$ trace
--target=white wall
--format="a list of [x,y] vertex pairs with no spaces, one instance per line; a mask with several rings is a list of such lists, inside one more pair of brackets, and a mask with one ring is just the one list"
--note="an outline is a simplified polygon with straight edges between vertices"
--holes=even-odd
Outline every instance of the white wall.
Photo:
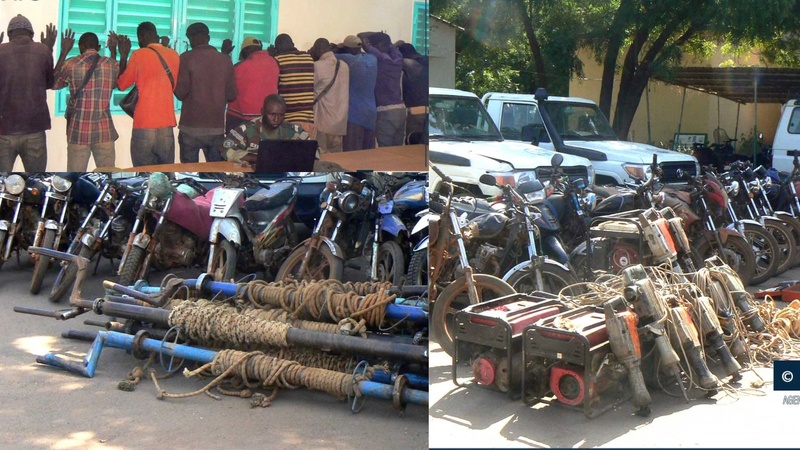
[[429,54],[430,68],[430,86],[446,88],[455,88],[455,67],[456,59],[455,50],[456,28],[431,16],[430,25],[430,50]]
[[[279,4],[278,33],[289,33],[299,50],[308,50],[317,38],[324,37],[338,43],[346,36],[364,31],[384,31],[395,41],[402,39],[408,42],[412,40],[414,0],[386,0],[378,2],[371,0],[281,0]],[[0,0],[0,30],[6,30],[9,19],[21,13],[30,20],[34,29],[36,42],[48,23],[58,24],[60,0]],[[52,128],[47,131],[48,171],[66,171],[66,122],[63,116],[51,116]],[[125,115],[112,115],[115,126],[120,136],[116,143],[116,167],[128,167],[132,166],[129,149],[132,124],[132,119]],[[55,110],[55,92],[49,91],[48,102],[51,113]],[[178,131],[176,127],[175,134],[176,162],[179,162]],[[23,167],[19,158],[14,167],[14,171],[22,171]],[[57,56],[60,46],[60,29],[55,51],[54,60]],[[97,30],[97,34],[102,39],[106,30]],[[90,159],[88,170],[94,169],[94,162]]]

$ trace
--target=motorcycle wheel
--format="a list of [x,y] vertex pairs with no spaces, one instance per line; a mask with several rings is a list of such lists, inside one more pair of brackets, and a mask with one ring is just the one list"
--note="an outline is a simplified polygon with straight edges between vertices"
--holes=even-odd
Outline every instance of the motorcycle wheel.
[[755,256],[753,249],[745,239],[739,236],[729,236],[726,241],[722,250],[721,254],[709,240],[704,238],[700,241],[695,249],[697,255],[697,259],[702,263],[698,268],[704,267],[704,261],[708,258],[717,255],[729,266],[737,273],[745,286],[754,284],[752,280],[755,272]]
[[794,253],[791,257],[791,261],[790,268],[800,265],[800,219],[792,216],[788,213],[778,214],[775,215],[789,227],[794,245]]
[[797,251],[794,242],[794,238],[792,235],[791,228],[786,223],[782,221],[778,223],[770,222],[765,223],[765,228],[769,231],[778,244],[777,253],[778,264],[776,270],[775,275],[780,275],[794,265],[794,261],[793,257]]
[[[468,296],[466,278],[462,276],[444,288],[434,302],[433,309],[430,320],[432,337],[448,355],[453,356],[454,352],[453,331],[455,314],[469,305],[470,301]],[[484,274],[474,274],[474,278],[479,300],[483,302],[515,293],[514,288],[499,278]]]
[[[34,295],[39,293],[47,270],[50,264],[51,258],[40,255],[36,262],[30,287],[30,293]],[[45,232],[42,248],[53,249],[55,238],[55,230],[47,229]]]
[[145,250],[135,245],[131,247],[130,252],[123,266],[120,270],[120,274],[118,284],[125,286],[132,286],[136,280],[137,274],[144,259]]
[[755,272],[751,282],[755,285],[761,284],[774,276],[780,262],[779,248],[779,244],[768,230],[764,227],[759,225],[745,224],[743,234],[753,250],[755,254]]
[[215,281],[228,282],[235,278],[237,258],[237,252],[235,247],[231,242],[223,237],[215,248],[212,260],[212,266],[209,272]]
[[[66,263],[61,268],[55,280],[48,299],[52,302],[59,302],[67,292],[69,292],[75,281],[77,273],[77,265],[70,263]],[[72,253],[91,260],[93,256],[90,249],[82,244],[80,242],[74,252]]]
[[[579,283],[577,277],[570,271],[558,265],[545,263],[541,269],[542,281],[543,287],[542,291],[558,295],[562,294],[568,296],[581,294],[582,290],[579,286],[573,286]],[[531,265],[529,265],[515,272],[509,276],[507,282],[513,287],[516,292],[527,293],[540,290],[536,288],[536,277]]]
[[377,267],[376,274],[379,281],[384,282],[388,281],[395,285],[399,285],[405,276],[405,257],[402,249],[399,244],[393,241],[388,241],[379,245],[377,253]]
[[427,248],[420,251],[414,252],[411,257],[406,277],[406,284],[411,285],[428,285],[428,254]]
[[306,252],[308,248],[308,244],[304,244],[293,251],[286,259],[281,266],[275,278],[275,281],[281,281],[293,279],[310,281],[317,280],[334,279],[341,280],[343,277],[343,263],[341,259],[334,256],[328,246],[323,244],[319,248],[319,250],[312,253],[308,266],[304,274],[298,274],[301,265]]

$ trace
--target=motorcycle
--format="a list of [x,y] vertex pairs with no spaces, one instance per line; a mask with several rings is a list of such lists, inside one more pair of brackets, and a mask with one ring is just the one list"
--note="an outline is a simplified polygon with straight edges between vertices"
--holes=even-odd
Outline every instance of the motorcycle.
[[[486,274],[474,273],[469,261],[462,229],[456,210],[452,204],[452,191],[455,186],[450,178],[432,164],[431,169],[441,177],[444,194],[432,193],[429,208],[438,215],[428,217],[429,235],[429,256],[430,264],[429,301],[432,302],[431,327],[432,336],[451,357],[454,353],[453,334],[455,313],[469,305],[487,301],[499,297],[515,293],[514,288],[498,277]],[[451,263],[454,258],[459,265],[461,274],[439,292],[439,279],[445,267],[449,267],[448,273],[453,273]]]
[[772,253],[776,266],[773,276],[781,274],[790,268],[795,262],[793,258],[797,250],[791,225],[783,219],[773,215],[762,207],[756,199],[760,200],[763,189],[759,181],[755,179],[755,175],[748,163],[739,162],[732,164],[731,170],[719,178],[725,185],[730,200],[728,204],[728,212],[734,223],[739,222],[739,216],[759,224],[769,232],[775,240],[776,247]]
[[38,220],[47,187],[38,177],[23,173],[7,175],[3,180],[0,198],[0,267],[10,259],[12,253],[16,252],[19,265],[19,251],[24,250],[33,244],[36,235]]
[[[98,193],[97,185],[73,172],[73,174],[53,175],[47,179],[47,187],[34,241],[33,246],[57,250],[62,248],[62,241],[66,242],[75,231],[75,227],[69,225],[75,223],[82,217],[86,215],[87,208],[92,204]],[[35,262],[34,270],[30,287],[31,294],[39,294],[46,272],[52,264],[51,258],[31,254],[31,260]]]
[[[158,270],[204,263],[208,246],[208,237],[211,226],[210,207],[213,193],[192,179],[188,178],[172,182],[162,173],[152,173],[149,178],[119,267],[119,285],[130,285],[138,279],[145,279],[151,263]],[[192,198],[178,188],[182,185],[189,186],[188,192],[194,191]]]
[[[298,192],[297,181],[293,180],[278,181],[268,186],[263,185],[256,179],[248,176],[240,177],[226,177],[222,186],[215,189],[211,203],[210,215],[213,219],[210,230],[209,239],[210,244],[207,271],[215,280],[228,281],[234,278],[237,267],[242,271],[249,272],[260,269],[264,269],[274,274],[279,264],[297,244],[297,236],[294,226],[293,216]],[[245,200],[248,187],[259,189]]]
[[[726,215],[729,200],[724,187],[713,174],[708,173],[695,177],[690,177],[688,190],[664,187],[654,198],[654,205],[660,208],[669,207],[683,220],[684,230],[691,243],[697,261],[704,261],[712,256],[720,256],[725,263],[738,273],[745,285],[752,284],[756,269],[756,258],[753,248],[746,238],[734,225],[718,227],[717,222]],[[755,229],[753,224],[741,224],[745,227]]]
[[[370,264],[370,279],[377,281],[397,281],[405,274],[404,257],[399,245],[396,241],[407,228],[392,212],[393,206],[386,196],[377,195],[375,187],[367,179],[359,179],[351,174],[334,174],[336,182],[329,182],[322,194],[321,214],[315,225],[311,236],[294,249],[281,266],[275,280],[298,279],[305,280],[342,279],[345,259],[364,256]],[[349,249],[349,254],[344,253],[343,248]]]
[[[142,177],[125,180],[116,180],[108,178],[102,181],[102,188],[96,196],[68,248],[67,253],[78,255],[91,261],[98,254],[97,265],[101,258],[120,259],[123,255],[127,238],[130,233],[136,203],[142,190]],[[71,289],[76,277],[77,267],[74,263],[63,261],[48,298],[53,302],[59,302]],[[92,198],[87,194],[76,190],[74,198]]]

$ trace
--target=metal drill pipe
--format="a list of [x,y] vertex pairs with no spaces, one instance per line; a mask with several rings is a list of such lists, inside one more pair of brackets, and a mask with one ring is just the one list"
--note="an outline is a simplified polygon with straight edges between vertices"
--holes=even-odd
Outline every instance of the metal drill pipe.
[[[120,348],[126,350],[133,350],[135,336],[109,331],[99,331],[89,352],[82,362],[68,360],[63,357],[51,352],[42,356],[37,356],[36,361],[39,363],[61,368],[90,378],[94,376],[100,356],[104,347]],[[184,345],[170,343],[148,338],[140,340],[143,351],[159,353],[168,356],[173,356],[205,364],[213,361],[218,352]],[[393,386],[371,381],[358,381],[358,386],[360,391],[367,396],[392,400]],[[404,388],[401,394],[403,402],[424,405],[428,405],[428,392],[408,388]]]
[[[208,295],[213,295],[220,293],[226,296],[231,297],[237,295],[238,285],[233,283],[227,283],[212,281],[206,278],[184,280],[184,285],[194,290],[198,290]],[[393,320],[402,320],[406,319],[419,323],[428,323],[428,314],[419,307],[389,304],[386,307],[386,317]],[[290,302],[295,294],[291,293],[289,296]]]
[[[61,336],[66,339],[79,340],[87,342],[93,342],[97,337],[100,331],[76,330],[66,330],[62,332]],[[422,389],[427,391],[429,384],[429,377],[422,375],[408,372],[401,374],[407,376],[409,386]],[[385,384],[392,384],[399,373],[376,368],[372,381]],[[156,338],[160,339],[164,336],[156,336],[153,334],[165,330],[148,329],[147,334]]]
[[[287,342],[291,345],[301,345],[316,348],[322,348],[372,356],[384,357],[390,359],[394,358],[419,362],[428,362],[428,349],[423,346],[378,341],[343,335],[338,335],[294,328],[289,328],[286,335]],[[102,313],[111,316],[150,322],[162,327],[168,328],[170,311],[156,308],[128,305],[112,302],[104,302],[102,306]]]

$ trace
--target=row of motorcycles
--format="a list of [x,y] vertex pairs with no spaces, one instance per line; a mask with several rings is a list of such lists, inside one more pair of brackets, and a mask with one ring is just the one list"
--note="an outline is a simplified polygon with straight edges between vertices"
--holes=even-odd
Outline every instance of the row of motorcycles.
[[[410,234],[410,227],[427,204],[426,177],[414,174],[333,173],[319,195],[320,212],[309,238],[301,241],[295,208],[302,178],[286,177],[269,184],[250,174],[204,174],[204,179],[218,185],[211,189],[194,177],[175,179],[172,175],[157,173],[119,179],[103,173],[15,173],[2,178],[0,185],[0,267],[15,254],[19,265],[21,253],[31,247],[55,249],[96,261],[95,270],[101,259],[118,260],[119,285],[132,285],[136,280],[147,279],[150,271],[199,266],[218,280],[235,281],[237,273],[265,272],[265,278],[311,280],[342,279],[345,266],[357,268],[370,280],[403,284],[411,250],[416,244]],[[51,301],[58,302],[72,289],[77,273],[76,266],[68,261],[60,262],[32,251],[29,258],[34,264],[30,293],[39,294],[50,268],[58,268],[49,297]]]
[[[423,226],[428,229],[426,265],[421,266],[429,271],[432,335],[444,350],[452,355],[454,315],[467,306],[516,292],[542,291],[576,296],[585,292],[586,283],[636,264],[655,266],[666,264],[672,270],[685,273],[696,272],[709,257],[718,256],[738,274],[745,285],[760,284],[800,262],[800,163],[795,155],[794,171],[785,179],[761,166],[753,168],[747,161],[734,162],[726,173],[716,173],[713,168],[706,168],[696,177],[679,175],[687,183],[671,185],[659,183],[660,169],[655,156],[651,166],[652,177],[629,186],[587,186],[584,179],[569,180],[559,169],[563,158],[557,153],[551,163],[555,170],[549,180],[537,180],[534,174],[519,174],[513,184],[499,185],[491,174],[481,176],[481,183],[497,186],[502,193],[490,199],[476,198],[468,194],[459,195],[457,186],[436,167],[431,167],[445,181],[430,198],[430,210]],[[408,276],[425,276],[422,271]],[[412,263],[408,271],[419,269]]]

